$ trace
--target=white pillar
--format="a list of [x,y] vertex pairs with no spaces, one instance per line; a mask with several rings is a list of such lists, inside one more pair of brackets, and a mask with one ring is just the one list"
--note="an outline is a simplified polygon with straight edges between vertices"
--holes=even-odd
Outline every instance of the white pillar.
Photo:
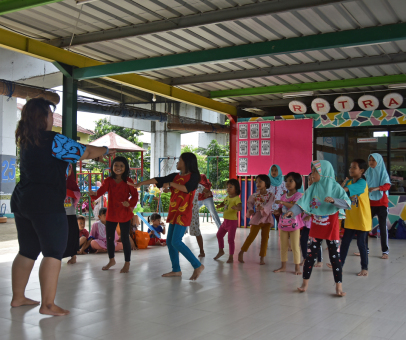
[[210,143],[214,140],[218,140],[216,141],[221,145],[226,145],[230,136],[227,134],[205,133],[199,133],[198,140],[198,147],[207,148]]
[[[155,127],[155,132],[151,133],[151,170],[150,177],[158,177],[160,172],[161,177],[173,172],[176,172],[176,162],[172,159],[175,157],[179,157],[181,152],[181,142],[180,133],[170,132],[166,132],[166,123],[162,123],[156,122]],[[159,158],[166,158],[169,157],[173,160],[168,160],[161,161],[161,166],[159,163]],[[161,172],[159,171],[161,168]]]
[[1,170],[0,191],[0,206],[4,203],[6,204],[6,212],[7,214],[11,213],[10,204],[11,195],[15,187],[16,171],[16,154],[15,133],[17,121],[17,98],[9,98],[5,96],[0,96],[0,160],[2,168]]

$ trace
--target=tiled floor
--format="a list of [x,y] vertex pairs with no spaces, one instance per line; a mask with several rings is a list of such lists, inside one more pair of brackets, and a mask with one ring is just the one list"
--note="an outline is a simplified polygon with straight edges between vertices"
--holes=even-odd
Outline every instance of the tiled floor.
[[[380,260],[380,240],[370,239],[370,277],[360,278],[355,275],[360,268],[359,257],[349,256],[345,266],[343,283],[347,296],[343,298],[333,297],[334,285],[332,274],[326,267],[314,269],[308,292],[303,294],[297,293],[296,288],[301,282],[301,278],[293,275],[293,263],[288,264],[290,272],[275,274],[271,271],[279,266],[279,253],[277,245],[277,233],[272,230],[266,266],[259,266],[259,239],[255,242],[245,257],[246,264],[226,264],[227,255],[219,261],[211,260],[217,251],[216,228],[205,228],[204,239],[207,257],[203,260],[206,269],[196,283],[187,280],[192,272],[191,266],[182,258],[183,278],[161,278],[161,274],[170,270],[170,262],[166,248],[158,247],[133,253],[131,271],[128,275],[119,273],[123,260],[123,253],[117,255],[118,265],[106,273],[100,269],[107,260],[107,254],[80,256],[76,265],[69,266],[63,261],[56,302],[72,312],[67,317],[51,317],[40,315],[37,308],[23,307],[12,310],[9,306],[11,294],[10,270],[12,254],[0,255],[0,339],[58,339],[67,340],[104,339],[108,340],[123,339],[202,339],[206,340],[251,339],[351,340],[376,339],[406,339],[406,241],[390,240],[391,253],[389,260]],[[29,283],[27,297],[40,299],[38,279],[38,262]],[[238,229],[235,247],[239,250],[249,230]],[[185,241],[197,255],[198,249],[194,237],[186,236]],[[357,249],[355,240],[351,245],[350,254]]]

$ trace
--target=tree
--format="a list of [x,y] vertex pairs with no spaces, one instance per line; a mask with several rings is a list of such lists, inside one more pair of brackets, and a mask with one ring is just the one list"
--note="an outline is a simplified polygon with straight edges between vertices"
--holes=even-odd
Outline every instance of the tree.
[[[214,188],[224,189],[229,178],[229,144],[223,145],[219,144],[216,139],[212,141],[204,152],[205,156],[215,156],[213,157],[207,157],[208,167],[208,175],[206,170],[205,172],[208,178],[212,183]],[[216,156],[225,156],[225,158],[217,158]]]
[[[107,119],[102,119],[97,121],[95,129],[95,134],[89,137],[89,142],[93,141],[111,132],[113,132],[120,136],[137,145],[142,147],[142,142],[137,138],[142,135],[141,131],[129,128],[120,127],[112,125]],[[141,153],[137,152],[118,152],[115,156],[123,156],[128,160],[130,168],[141,168]],[[92,171],[98,170],[101,164],[97,163],[95,164],[92,162],[87,165],[86,168]],[[149,178],[149,172],[147,175],[144,170],[144,178]]]
[[206,163],[206,156],[202,154],[200,148],[194,148],[194,147],[190,145],[185,145],[187,146],[183,146],[181,150],[181,153],[188,152],[194,153],[196,155],[198,164],[199,172],[202,173],[206,173],[207,168]]

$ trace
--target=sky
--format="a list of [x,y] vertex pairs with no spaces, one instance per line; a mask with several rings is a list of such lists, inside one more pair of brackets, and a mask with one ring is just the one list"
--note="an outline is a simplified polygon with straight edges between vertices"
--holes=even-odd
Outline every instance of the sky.
[[[86,112],[82,112],[78,111],[77,118],[77,123],[84,128],[94,131],[97,121],[104,118],[108,118],[108,115],[90,113]],[[198,138],[199,132],[191,132],[193,133],[181,134],[181,145],[191,145],[194,147],[198,147]],[[60,94],[61,100],[57,107],[55,112],[62,115],[62,86],[59,87],[52,88]],[[151,143],[151,133],[147,132],[143,132],[143,136],[138,137],[144,143]],[[80,91],[78,91],[78,95],[102,100],[106,101],[106,99],[99,97]],[[18,98],[17,101],[18,103],[25,104],[26,100]]]

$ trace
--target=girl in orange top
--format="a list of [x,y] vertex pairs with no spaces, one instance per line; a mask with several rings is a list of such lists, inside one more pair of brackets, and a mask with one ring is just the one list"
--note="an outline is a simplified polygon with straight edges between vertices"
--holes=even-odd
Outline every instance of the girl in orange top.
[[189,280],[196,280],[204,269],[204,267],[185,244],[181,241],[186,230],[186,227],[190,225],[192,217],[193,199],[198,185],[200,181],[200,174],[198,169],[197,158],[193,153],[182,153],[177,164],[177,169],[181,173],[173,173],[167,176],[154,178],[136,184],[135,187],[139,187],[143,185],[157,184],[158,189],[162,187],[167,191],[171,191],[170,205],[167,220],[169,227],[167,237],[167,244],[172,265],[172,271],[161,276],[166,277],[178,277],[182,275],[179,263],[179,252],[190,262],[194,269],[194,273]]

